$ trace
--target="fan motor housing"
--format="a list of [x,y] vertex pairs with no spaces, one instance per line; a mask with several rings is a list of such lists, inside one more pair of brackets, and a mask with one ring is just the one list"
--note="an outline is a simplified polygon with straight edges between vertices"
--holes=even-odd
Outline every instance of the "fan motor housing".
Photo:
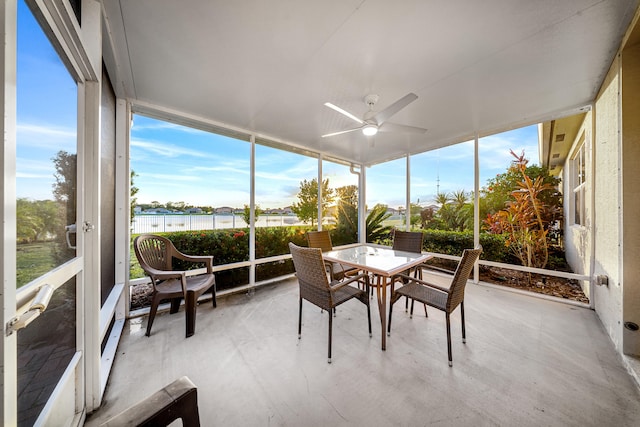
[[379,98],[379,96],[374,94],[370,94],[364,97],[364,102],[372,109],[373,106],[378,102]]

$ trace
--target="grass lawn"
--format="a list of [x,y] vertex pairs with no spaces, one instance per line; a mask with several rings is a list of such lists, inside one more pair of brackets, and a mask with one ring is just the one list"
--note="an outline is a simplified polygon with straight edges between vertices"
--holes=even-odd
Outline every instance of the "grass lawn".
[[53,253],[55,242],[39,242],[30,244],[20,244],[17,248],[17,260],[16,264],[17,270],[17,289],[44,274],[57,266]]

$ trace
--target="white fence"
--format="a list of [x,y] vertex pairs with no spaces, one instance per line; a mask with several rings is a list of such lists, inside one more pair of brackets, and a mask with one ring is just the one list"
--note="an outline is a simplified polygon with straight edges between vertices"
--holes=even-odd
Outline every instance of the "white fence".
[[[136,234],[160,232],[224,229],[241,228],[248,227],[247,223],[243,220],[242,216],[236,215],[190,215],[186,214],[180,215],[172,215],[154,214],[152,215],[135,215],[132,222],[132,233]],[[282,226],[303,225],[295,215],[261,215],[256,222],[256,227],[269,227]]]

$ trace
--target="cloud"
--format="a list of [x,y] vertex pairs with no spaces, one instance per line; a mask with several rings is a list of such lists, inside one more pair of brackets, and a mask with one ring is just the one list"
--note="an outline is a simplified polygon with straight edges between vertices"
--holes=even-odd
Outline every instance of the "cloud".
[[209,153],[197,150],[195,150],[182,146],[177,145],[154,140],[145,140],[137,138],[132,138],[130,142],[131,146],[154,154],[160,156],[168,158],[173,158],[181,156],[190,156],[202,159],[209,156]]
[[193,171],[198,172],[210,172],[232,174],[236,174],[246,176],[248,176],[250,172],[249,168],[248,163],[239,165],[234,162],[233,164],[215,164],[211,166],[196,166],[192,168]]
[[65,127],[25,123],[18,123],[16,129],[18,147],[42,148],[58,150],[64,149],[75,153],[77,144],[77,133],[76,129]]
[[131,128],[133,132],[155,131],[158,130],[162,131],[173,130],[184,133],[208,135],[211,134],[202,130],[181,125],[174,123],[152,119],[138,115],[134,115],[133,124]]
[[260,178],[265,180],[281,182],[289,182],[289,181],[298,183],[304,179],[311,180],[317,177],[317,172],[315,176],[310,176],[306,178],[302,178],[290,175],[283,171],[261,171],[256,170],[255,178]]
[[52,181],[55,179],[49,174],[43,174],[29,173],[17,172],[16,174],[16,178],[19,179],[44,179]]
[[[176,174],[167,174],[155,173],[141,172],[137,174],[141,181],[145,179],[152,179],[156,181],[161,181],[158,185],[170,185],[176,181],[185,182],[193,182],[201,180],[201,177],[197,176]],[[136,178],[136,183],[138,182],[138,178]]]
[[51,161],[32,159],[28,158],[18,157],[16,164],[16,188],[17,196],[30,198],[35,200],[52,199],[53,197],[52,191],[55,180],[54,175],[55,169]]
[[18,157],[16,163],[16,174],[17,178],[44,178],[52,180],[54,179],[55,168],[52,161],[32,159],[30,158]]

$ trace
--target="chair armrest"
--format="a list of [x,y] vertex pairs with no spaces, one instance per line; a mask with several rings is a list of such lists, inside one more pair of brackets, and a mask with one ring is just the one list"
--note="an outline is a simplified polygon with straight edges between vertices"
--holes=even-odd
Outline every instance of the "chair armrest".
[[449,275],[454,275],[455,272],[444,268],[433,266],[426,264],[421,264],[417,267],[427,270],[430,270],[440,272]]
[[364,273],[358,274],[360,275],[350,277],[349,279],[339,282],[338,283],[334,285],[330,285],[331,290],[334,291],[346,286],[355,281],[358,281],[363,278],[365,279],[365,283],[368,288],[369,284],[369,276]]
[[101,424],[100,427],[112,427],[150,425],[168,425],[178,418],[183,422],[179,425],[189,426],[200,425],[197,401],[197,388],[188,377],[184,376],[170,384]]
[[185,261],[197,263],[205,263],[207,269],[207,273],[212,273],[213,256],[209,256],[203,255],[205,256],[188,255],[181,252],[176,249],[174,255],[177,258]]
[[329,261],[324,261],[325,265],[329,272],[330,277],[333,281],[334,273],[334,263]]
[[403,274],[393,275],[393,280],[398,277],[406,279],[408,281],[417,283],[424,286],[439,290],[448,294],[450,291],[450,289],[430,283],[420,279]]

